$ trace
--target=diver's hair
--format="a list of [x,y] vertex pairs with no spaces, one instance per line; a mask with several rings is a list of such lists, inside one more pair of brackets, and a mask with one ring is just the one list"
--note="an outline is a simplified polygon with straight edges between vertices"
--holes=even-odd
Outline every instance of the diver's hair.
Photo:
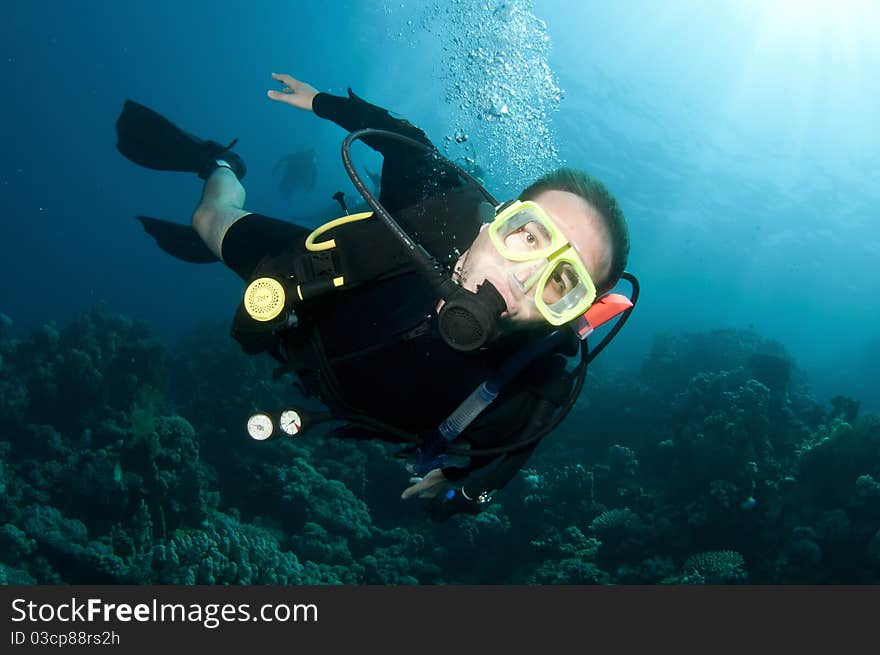
[[557,190],[570,192],[582,198],[599,213],[607,231],[611,247],[611,255],[609,271],[603,280],[594,280],[599,294],[609,290],[615,285],[626,268],[630,247],[627,222],[615,198],[603,183],[585,172],[570,168],[560,168],[545,175],[534,182],[520,193],[519,200],[532,200],[544,191]]

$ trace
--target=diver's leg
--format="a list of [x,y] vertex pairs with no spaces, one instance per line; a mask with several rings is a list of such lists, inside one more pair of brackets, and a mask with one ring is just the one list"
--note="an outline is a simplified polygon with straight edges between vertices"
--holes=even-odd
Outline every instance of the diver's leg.
[[207,247],[222,261],[222,245],[223,239],[230,227],[241,218],[251,213],[243,209],[246,195],[244,188],[232,170],[222,166],[215,169],[207,178],[201,199],[192,216],[192,225]]

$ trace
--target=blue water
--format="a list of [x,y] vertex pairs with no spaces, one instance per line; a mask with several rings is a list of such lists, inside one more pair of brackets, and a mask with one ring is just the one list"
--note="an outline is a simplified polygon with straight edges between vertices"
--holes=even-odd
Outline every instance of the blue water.
[[[126,97],[150,105],[197,134],[223,141],[236,137],[248,165],[248,208],[287,219],[326,207],[337,188],[352,193],[337,155],[343,132],[333,125],[266,99],[273,71],[287,72],[333,94],[348,88],[422,126],[439,145],[458,134],[469,138],[450,155],[475,153],[497,195],[509,195],[546,168],[562,162],[594,172],[616,193],[631,224],[631,269],[644,285],[639,309],[605,357],[604,366],[636,369],[656,333],[745,326],[783,343],[810,375],[817,397],[851,394],[867,409],[880,410],[880,345],[877,209],[880,137],[875,127],[880,103],[880,8],[868,2],[532,2],[261,2],[137,1],[19,3],[6,11],[2,38],[3,140],[0,164],[1,219],[0,308],[22,331],[52,319],[62,325],[96,303],[143,320],[165,339],[174,339],[202,321],[232,316],[242,285],[233,274],[218,265],[196,266],[175,261],[158,250],[133,219],[135,213],[187,221],[201,190],[194,176],[143,170],[124,160],[115,150],[113,123]],[[311,194],[282,199],[270,172],[279,156],[314,147],[318,153],[319,181]],[[507,111],[484,93],[493,87],[517,92]],[[475,51],[498,43],[507,61],[488,62]]]

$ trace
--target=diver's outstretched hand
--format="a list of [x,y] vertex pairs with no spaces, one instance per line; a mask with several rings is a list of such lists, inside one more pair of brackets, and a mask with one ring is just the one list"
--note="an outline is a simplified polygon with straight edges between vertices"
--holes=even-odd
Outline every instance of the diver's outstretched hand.
[[404,490],[401,495],[401,499],[406,499],[416,494],[419,498],[432,498],[441,490],[447,481],[441,469],[437,468],[430,471],[423,477],[411,477],[410,482],[414,484]]
[[274,90],[270,90],[266,93],[270,99],[288,104],[294,107],[310,111],[313,111],[313,100],[318,92],[315,88],[306,83],[300,81],[287,74],[272,73],[272,77],[282,83],[285,87],[280,91]]

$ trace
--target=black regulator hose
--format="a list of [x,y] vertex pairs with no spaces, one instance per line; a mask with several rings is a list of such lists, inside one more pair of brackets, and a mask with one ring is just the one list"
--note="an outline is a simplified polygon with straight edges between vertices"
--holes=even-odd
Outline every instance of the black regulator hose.
[[439,314],[438,328],[442,338],[451,348],[462,351],[472,351],[481,348],[496,335],[498,317],[507,308],[502,296],[489,282],[482,284],[476,294],[464,289],[449,276],[441,264],[418,244],[414,242],[368,189],[352,164],[350,150],[352,142],[372,136],[379,136],[401,142],[429,153],[453,169],[465,179],[475,185],[494,207],[498,204],[497,200],[472,176],[456,164],[443,156],[432,146],[393,132],[369,128],[350,133],[342,142],[342,158],[345,169],[355,187],[375,213],[398,239],[415,265],[423,271],[429,282],[444,302]]

